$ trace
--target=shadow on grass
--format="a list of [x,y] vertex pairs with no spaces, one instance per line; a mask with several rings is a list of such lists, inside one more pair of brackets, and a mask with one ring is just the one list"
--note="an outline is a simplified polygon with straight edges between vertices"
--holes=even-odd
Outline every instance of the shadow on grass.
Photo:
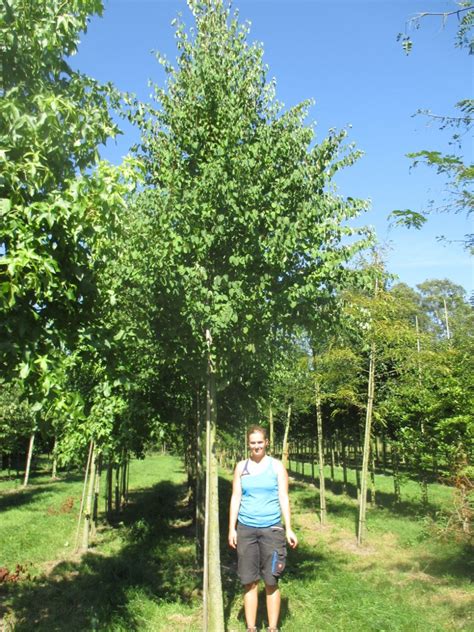
[[153,600],[190,602],[201,580],[195,571],[192,532],[190,527],[186,507],[178,504],[186,488],[163,480],[152,488],[132,492],[129,505],[120,516],[116,524],[101,533],[105,541],[113,529],[118,530],[123,542],[122,548],[115,554],[107,556],[91,550],[78,561],[63,561],[56,565],[49,575],[35,581],[4,586],[5,605],[0,611],[3,615],[10,610],[15,614],[15,632],[42,631],[125,630],[143,630],[143,622],[135,608],[129,608],[130,595],[138,589]]
[[[395,494],[383,491],[376,490],[376,506],[382,507],[397,515],[412,518],[417,518],[423,516],[430,516],[434,517],[441,508],[438,504],[431,503],[424,505],[421,500],[411,500],[396,502]],[[357,500],[357,485],[351,482],[346,483],[345,490],[341,481],[333,481],[329,478],[325,478],[325,484],[326,490],[330,491],[337,496],[346,496],[354,500]],[[312,484],[312,479],[310,475],[305,475],[291,471],[289,475],[297,482],[308,484]],[[290,488],[295,489],[295,482],[293,482]],[[319,489],[318,482],[315,489]],[[370,499],[370,490],[367,497]]]
[[[465,580],[474,581],[474,546],[469,544],[451,545],[449,552],[442,554],[438,551],[432,554],[427,553],[422,555],[418,558],[419,567],[424,574],[439,578],[449,580],[460,580],[462,585],[465,585]],[[395,567],[403,571],[410,570],[410,565],[398,564]]]
[[66,477],[53,480],[46,480],[33,482],[25,488],[19,487],[0,491],[0,511],[7,511],[39,500],[43,494],[47,494],[55,491],[57,485],[64,483],[72,483],[82,480],[82,474],[71,474]]

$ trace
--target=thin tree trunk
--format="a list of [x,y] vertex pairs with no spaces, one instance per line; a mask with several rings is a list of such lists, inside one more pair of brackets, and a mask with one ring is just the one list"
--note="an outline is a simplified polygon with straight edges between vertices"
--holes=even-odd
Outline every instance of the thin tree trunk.
[[372,422],[373,405],[375,388],[375,343],[372,342],[370,351],[369,370],[368,393],[366,419],[364,439],[363,458],[361,477],[361,488],[359,506],[358,545],[362,545],[366,535],[366,514],[368,471],[370,451],[371,428]]
[[370,460],[370,503],[373,508],[376,504],[376,493],[375,470],[375,443],[377,442],[371,441]]
[[33,452],[34,446],[35,436],[35,432],[33,432],[30,437],[28,450],[24,478],[23,487],[27,487],[28,483]]
[[334,444],[332,434],[332,430],[331,433],[329,440],[330,458],[330,475],[332,483],[334,483],[335,479],[335,457]]
[[348,477],[347,476],[347,456],[345,439],[344,435],[341,440],[341,451],[342,463],[343,475],[342,490],[344,494],[347,494]]
[[106,481],[107,479],[106,488],[106,511],[109,516],[112,514],[113,510],[113,464],[110,460],[107,465],[107,474]]
[[443,299],[444,307],[445,324],[446,330],[446,337],[449,341],[451,337],[451,336],[449,324],[448,312],[447,307],[446,301],[447,300]]
[[[417,458],[420,475],[421,494],[422,498],[422,503],[426,508],[428,504],[428,489],[426,473],[424,469],[423,462],[420,454]],[[422,378],[420,360],[420,356],[421,350],[419,330],[418,318],[415,314],[415,319],[417,342],[418,366],[418,377],[420,392],[422,387]],[[425,426],[423,416],[420,417],[420,429],[423,447],[425,446]]]
[[204,615],[204,631],[209,632],[223,632],[225,628],[221,576],[219,525],[218,479],[218,468],[216,450],[217,414],[215,365],[212,355],[212,339],[210,330],[206,330],[206,339],[208,351],[207,395],[206,418],[206,425],[208,438],[207,473],[207,486],[208,496],[206,517],[207,529],[206,538],[207,575],[204,589],[207,594]]
[[56,434],[54,438],[53,454],[52,471],[51,476],[52,480],[56,480],[57,476],[57,446],[58,442]]
[[98,520],[98,509],[100,489],[100,484],[102,464],[102,455],[99,456],[96,462],[95,475],[94,489],[93,504],[92,512],[91,531],[91,537],[95,538],[97,532]]
[[393,475],[394,487],[395,503],[397,504],[401,502],[401,488],[400,483],[399,464],[399,460],[398,447],[392,445],[391,455],[392,453],[392,463]]
[[325,525],[327,520],[326,497],[325,490],[324,460],[323,439],[323,429],[321,405],[321,399],[319,385],[319,383],[316,379],[315,386],[315,393],[317,432],[318,445],[319,485],[320,507],[320,521],[321,525]]
[[282,463],[285,468],[288,468],[289,464],[289,440],[288,442],[291,417],[292,405],[289,401],[287,411],[287,419],[285,428],[283,444],[282,449]]
[[196,471],[195,494],[195,546],[196,560],[199,561],[202,559],[203,551],[203,532],[205,512],[205,508],[203,505],[203,496],[202,492],[203,484],[202,440],[202,431],[199,386],[196,390],[196,441],[195,445],[196,449]]
[[274,425],[273,412],[272,403],[270,403],[269,408],[269,425],[270,453],[274,455]]
[[93,504],[93,498],[97,465],[97,460],[95,446],[92,451],[90,466],[89,483],[85,506],[83,533],[82,548],[85,552],[89,546],[89,538],[91,530],[91,523]]
[[115,466],[115,485],[114,489],[115,501],[115,510],[118,514],[119,513],[121,509],[120,496],[120,463],[116,463]]
[[79,544],[79,540],[80,528],[85,500],[88,479],[91,459],[93,450],[93,440],[90,443],[88,456],[84,475],[84,479],[83,488],[77,526],[75,542],[75,551],[78,551]]
[[122,459],[121,483],[121,489],[120,493],[121,503],[121,507],[126,506],[127,502],[127,479],[128,473],[127,475],[129,461],[128,460],[128,456],[125,450]]

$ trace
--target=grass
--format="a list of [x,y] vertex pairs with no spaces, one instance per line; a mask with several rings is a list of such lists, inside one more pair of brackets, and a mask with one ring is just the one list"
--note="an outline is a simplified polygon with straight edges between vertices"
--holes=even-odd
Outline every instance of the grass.
[[[158,455],[131,464],[131,503],[110,526],[103,523],[93,546],[83,557],[73,554],[72,545],[82,484],[78,477],[69,476],[54,483],[41,476],[34,477],[32,489],[4,491],[0,496],[1,566],[30,563],[35,579],[0,586],[0,610],[6,631],[132,631],[197,631],[201,629],[200,576],[195,567],[191,518],[186,501],[185,474],[179,459]],[[403,481],[403,506],[396,508],[391,497],[391,482],[387,476],[376,478],[382,505],[369,510],[367,545],[360,549],[355,546],[356,499],[339,493],[338,481],[328,481],[328,525],[322,529],[317,519],[318,490],[299,475],[291,481],[291,495],[295,525],[301,545],[289,555],[288,571],[281,582],[283,600],[281,626],[283,632],[431,632],[473,629],[472,549],[462,544],[433,538],[430,521],[423,512],[417,482]],[[235,558],[225,545],[228,500],[231,492],[230,474],[224,472],[220,480],[223,578],[227,632],[245,630],[240,587],[235,576]],[[435,483],[430,487],[431,515],[451,505],[452,491]],[[262,599],[258,623],[264,627],[265,615]],[[67,510],[73,497],[73,510]]]

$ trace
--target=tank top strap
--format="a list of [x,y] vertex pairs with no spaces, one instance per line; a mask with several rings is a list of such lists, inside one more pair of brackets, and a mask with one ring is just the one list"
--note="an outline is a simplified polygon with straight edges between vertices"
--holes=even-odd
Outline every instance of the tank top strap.
[[241,477],[245,475],[249,475],[250,473],[248,469],[248,464],[249,460],[248,458],[245,462],[244,466],[240,475]]

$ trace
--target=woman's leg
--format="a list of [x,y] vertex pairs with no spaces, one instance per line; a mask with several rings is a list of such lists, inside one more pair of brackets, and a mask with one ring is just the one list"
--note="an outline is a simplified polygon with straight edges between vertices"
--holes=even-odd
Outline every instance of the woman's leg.
[[249,584],[244,585],[244,608],[247,628],[253,628],[256,626],[256,622],[258,603],[258,582],[254,582]]
[[266,596],[266,601],[268,620],[270,629],[277,629],[280,612],[280,605],[281,601],[279,588],[278,584],[274,585],[265,584]]

